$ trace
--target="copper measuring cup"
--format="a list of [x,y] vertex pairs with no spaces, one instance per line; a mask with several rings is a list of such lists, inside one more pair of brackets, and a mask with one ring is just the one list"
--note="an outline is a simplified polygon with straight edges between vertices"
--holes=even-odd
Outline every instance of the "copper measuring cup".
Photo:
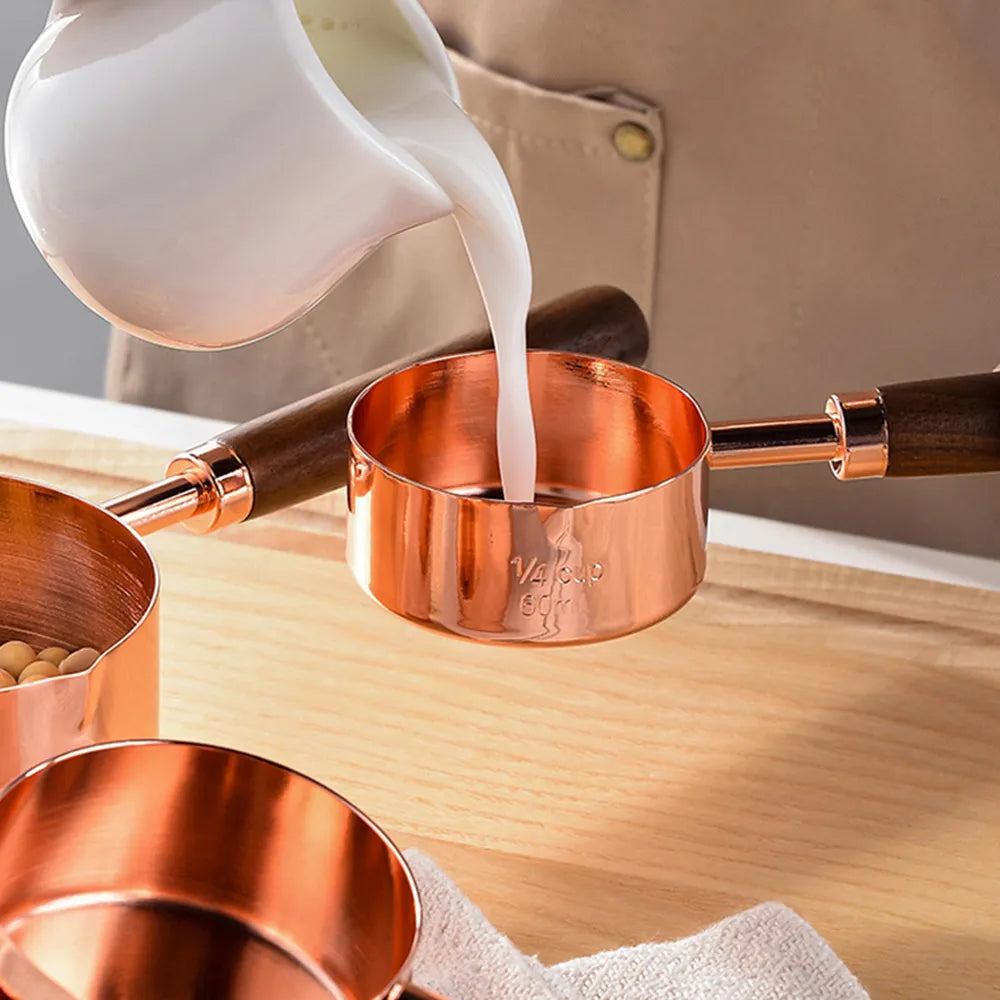
[[[165,479],[99,506],[47,486],[0,476],[0,626],[4,640],[18,638],[36,645],[94,646],[105,651],[88,672],[0,690],[0,784],[52,755],[97,742],[154,736],[158,730],[158,573],[153,558],[139,536],[185,520],[202,532],[263,515],[344,485],[347,473],[346,413],[354,398],[380,370],[240,426],[174,460]],[[612,289],[589,289],[534,310],[529,323],[529,345],[545,348],[556,347],[642,361],[648,345],[648,331],[640,310],[627,295]],[[442,350],[479,350],[491,343],[488,332],[468,336]]]
[[348,560],[358,581],[375,600],[398,615],[434,629],[475,640],[561,644],[607,639],[642,629],[669,616],[694,594],[705,572],[708,469],[827,461],[840,479],[1000,471],[1000,373],[891,386],[870,392],[831,396],[823,414],[710,426],[693,397],[670,381],[627,364],[552,352],[529,356],[529,372],[538,439],[538,493],[535,504],[515,505],[501,501],[495,450],[488,448],[498,387],[489,356],[478,354],[427,361],[384,377],[361,393],[348,416],[353,468],[348,487]]
[[[257,757],[207,745],[135,740],[72,751],[36,767],[9,786],[0,799],[0,931],[12,944],[21,986],[14,984],[0,956],[0,995],[12,1000],[103,1000],[109,996],[163,1000],[198,997],[220,1000],[382,1000],[442,1000],[409,984],[409,971],[420,932],[421,910],[416,883],[400,851],[375,823],[345,800],[313,779]],[[37,986],[42,976],[57,984],[50,990]]]

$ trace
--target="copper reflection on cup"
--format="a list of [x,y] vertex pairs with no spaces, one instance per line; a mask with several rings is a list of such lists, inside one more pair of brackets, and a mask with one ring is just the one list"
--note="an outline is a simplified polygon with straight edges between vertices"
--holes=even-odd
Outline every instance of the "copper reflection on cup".
[[23,983],[45,976],[75,999],[205,997],[221,1000],[441,1000],[407,982],[422,919],[415,882],[400,851],[367,816],[315,780],[260,758],[217,747],[159,740],[98,745],[62,755],[21,776],[0,798],[0,944],[7,940],[11,962],[0,962],[0,993],[21,1000],[50,1000],[62,993],[15,991],[9,973],[11,966]]
[[495,355],[487,351],[420,363],[381,378],[358,396],[347,421],[352,453],[348,490],[348,561],[358,582],[375,600],[394,613],[431,628],[473,640],[560,644],[598,640],[637,631],[671,614],[690,598],[705,574],[708,426],[695,400],[673,383],[638,368],[597,358],[553,352],[530,352],[528,364],[538,446],[536,504],[509,504],[502,500],[495,442],[497,387]]

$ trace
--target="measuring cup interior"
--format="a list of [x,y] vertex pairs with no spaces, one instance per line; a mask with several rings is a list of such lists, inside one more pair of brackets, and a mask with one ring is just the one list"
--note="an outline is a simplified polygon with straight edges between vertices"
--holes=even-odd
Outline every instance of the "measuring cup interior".
[[[596,358],[553,352],[529,353],[529,374],[538,450],[538,502],[571,503],[634,493],[655,486],[681,473],[702,459],[708,440],[708,427],[695,401],[677,386],[640,369]],[[498,389],[495,354],[486,351],[422,363],[375,383],[356,401],[350,422],[355,441],[372,461],[400,479],[431,489],[490,499],[502,497],[496,446],[496,410]]]
[[345,801],[311,779],[261,759],[213,747],[150,741],[107,745],[68,754],[21,777],[0,801],[0,926],[40,970],[81,1000],[109,997],[210,996],[214,998],[319,1000],[333,996],[362,1000],[384,996],[407,967],[419,928],[415,887],[401,856],[377,827]]
[[379,604],[412,622],[468,639],[493,642],[564,644],[595,641],[627,634],[661,620],[687,602],[704,576],[709,428],[696,402],[682,388],[639,368],[593,356],[529,351],[528,368],[538,447],[536,503],[503,503],[496,453],[497,371],[493,354],[465,354],[419,364],[379,379],[359,397],[347,418],[352,454],[348,494],[347,559],[356,580]]
[[90,646],[107,651],[139,624],[156,599],[158,585],[155,564],[145,547],[118,519],[97,506],[49,487],[17,479],[0,477],[0,642],[18,638],[38,648],[54,644],[71,648]]

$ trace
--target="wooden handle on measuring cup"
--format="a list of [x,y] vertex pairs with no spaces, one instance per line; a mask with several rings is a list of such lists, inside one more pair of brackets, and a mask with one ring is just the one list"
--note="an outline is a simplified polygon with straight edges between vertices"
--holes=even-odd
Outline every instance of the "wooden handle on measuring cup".
[[884,408],[888,448],[886,477],[908,477],[969,474],[1000,471],[1000,372],[898,384],[880,388],[879,393]]
[[[345,485],[349,447],[346,430],[347,415],[353,401],[372,381],[396,369],[430,358],[489,349],[493,345],[489,331],[482,331],[362,376],[224,432],[217,440],[237,455],[252,479],[253,505],[245,521],[300,503]],[[613,288],[595,287],[573,293],[534,309],[528,317],[527,338],[529,349],[562,351],[597,356],[641,366],[648,352],[649,332],[642,310],[626,293]]]

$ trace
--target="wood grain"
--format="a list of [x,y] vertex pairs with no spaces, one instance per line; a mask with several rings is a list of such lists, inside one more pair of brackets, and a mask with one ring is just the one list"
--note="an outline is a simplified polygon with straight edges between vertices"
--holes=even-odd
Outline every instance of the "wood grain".
[[[707,585],[678,616],[638,636],[581,649],[511,650],[461,643],[414,629],[368,603],[340,560],[304,554],[312,542],[341,525],[333,502],[304,526],[276,515],[269,550],[252,536],[198,538],[172,530],[149,539],[163,572],[163,734],[250,749],[311,772],[357,802],[406,846],[417,845],[433,856],[520,947],[551,961],[630,943],[682,936],[757,902],[774,899],[790,904],[819,930],[878,1000],[984,1000],[1000,982],[1000,595],[735,550],[713,549]],[[4,429],[1,467],[17,471],[29,450],[55,483],[86,480],[87,471],[71,467],[81,442],[55,433]],[[88,490],[127,478],[128,464],[161,463],[168,455],[102,442],[86,453],[99,456]]]
[[894,477],[968,474],[1000,471],[1000,373],[987,373],[899,384],[879,388],[886,414],[889,454],[886,475]]

